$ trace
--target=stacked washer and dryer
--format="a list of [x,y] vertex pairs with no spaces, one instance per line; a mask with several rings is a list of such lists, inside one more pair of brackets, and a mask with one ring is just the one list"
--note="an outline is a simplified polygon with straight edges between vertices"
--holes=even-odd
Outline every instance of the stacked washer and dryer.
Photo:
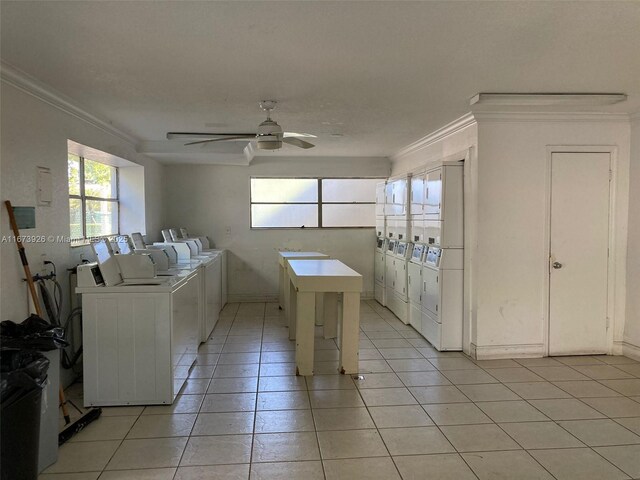
[[374,271],[374,297],[381,305],[386,306],[385,269],[386,251],[387,247],[386,230],[385,203],[385,194],[386,182],[381,182],[376,185],[376,206],[375,210],[376,214],[376,239]]
[[404,324],[409,322],[409,309],[407,285],[407,266],[411,251],[410,238],[409,207],[410,179],[408,175],[390,178],[387,182],[385,188],[385,209],[387,240],[387,246],[385,262],[385,277],[386,305]]
[[[386,305],[403,321],[410,324],[428,340],[437,350],[461,350],[463,330],[463,282],[464,272],[463,161],[443,161],[430,164],[424,169],[409,176],[393,178],[387,182],[385,207],[388,235],[386,263]],[[394,189],[388,186],[399,181],[400,185],[395,191],[408,200],[404,210],[396,203],[398,199],[393,197]]]

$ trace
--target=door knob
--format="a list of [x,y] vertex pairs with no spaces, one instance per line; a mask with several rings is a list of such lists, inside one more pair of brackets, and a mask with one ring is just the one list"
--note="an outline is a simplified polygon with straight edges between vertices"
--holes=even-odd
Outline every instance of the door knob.
[[554,269],[560,269],[562,268],[562,264],[558,262],[553,262],[552,266],[553,266]]

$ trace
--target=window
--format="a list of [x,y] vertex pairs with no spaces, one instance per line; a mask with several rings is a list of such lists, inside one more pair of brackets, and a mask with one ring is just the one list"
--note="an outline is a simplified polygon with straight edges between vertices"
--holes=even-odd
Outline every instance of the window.
[[70,236],[72,240],[79,241],[102,236],[114,235],[119,233],[118,171],[116,167],[84,158],[69,152],[68,159],[69,199],[70,215]]
[[344,227],[373,227],[375,223],[375,188],[380,179],[374,178],[251,178],[251,228],[321,228]]

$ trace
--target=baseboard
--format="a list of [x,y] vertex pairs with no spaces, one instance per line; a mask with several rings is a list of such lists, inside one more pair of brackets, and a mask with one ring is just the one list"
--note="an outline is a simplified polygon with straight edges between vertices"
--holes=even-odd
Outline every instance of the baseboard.
[[640,346],[631,343],[627,341],[622,341],[622,355],[626,356],[633,359],[640,361]]
[[[272,294],[228,294],[228,303],[248,303],[271,302],[278,302],[278,293]],[[361,300],[369,300],[374,299],[374,291],[361,292]]]
[[228,303],[248,303],[271,302],[278,302],[278,295],[276,294],[269,295],[269,294],[264,295],[248,294],[228,294]]
[[614,355],[623,355],[624,346],[625,342],[624,341],[614,340],[611,354]]
[[470,346],[470,351],[472,358],[479,360],[503,359],[514,358],[534,358],[543,357],[545,354],[544,344],[527,344],[478,346],[472,343]]

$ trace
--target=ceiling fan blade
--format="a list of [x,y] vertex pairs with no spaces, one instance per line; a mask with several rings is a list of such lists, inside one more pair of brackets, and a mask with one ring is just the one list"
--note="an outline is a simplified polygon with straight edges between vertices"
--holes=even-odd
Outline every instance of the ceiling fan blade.
[[208,143],[224,141],[238,140],[243,139],[248,140],[256,138],[254,134],[250,134],[246,135],[232,137],[216,138],[185,143],[184,146]]
[[295,137],[283,137],[282,142],[295,146],[305,149],[313,148],[315,145]]
[[241,136],[255,136],[255,133],[216,133],[194,132],[168,132],[165,137],[170,140],[173,139],[184,139],[198,137],[213,137],[234,136],[232,137]]
[[293,137],[312,138],[317,138],[317,136],[310,134],[306,133],[288,132],[284,132],[282,137]]

